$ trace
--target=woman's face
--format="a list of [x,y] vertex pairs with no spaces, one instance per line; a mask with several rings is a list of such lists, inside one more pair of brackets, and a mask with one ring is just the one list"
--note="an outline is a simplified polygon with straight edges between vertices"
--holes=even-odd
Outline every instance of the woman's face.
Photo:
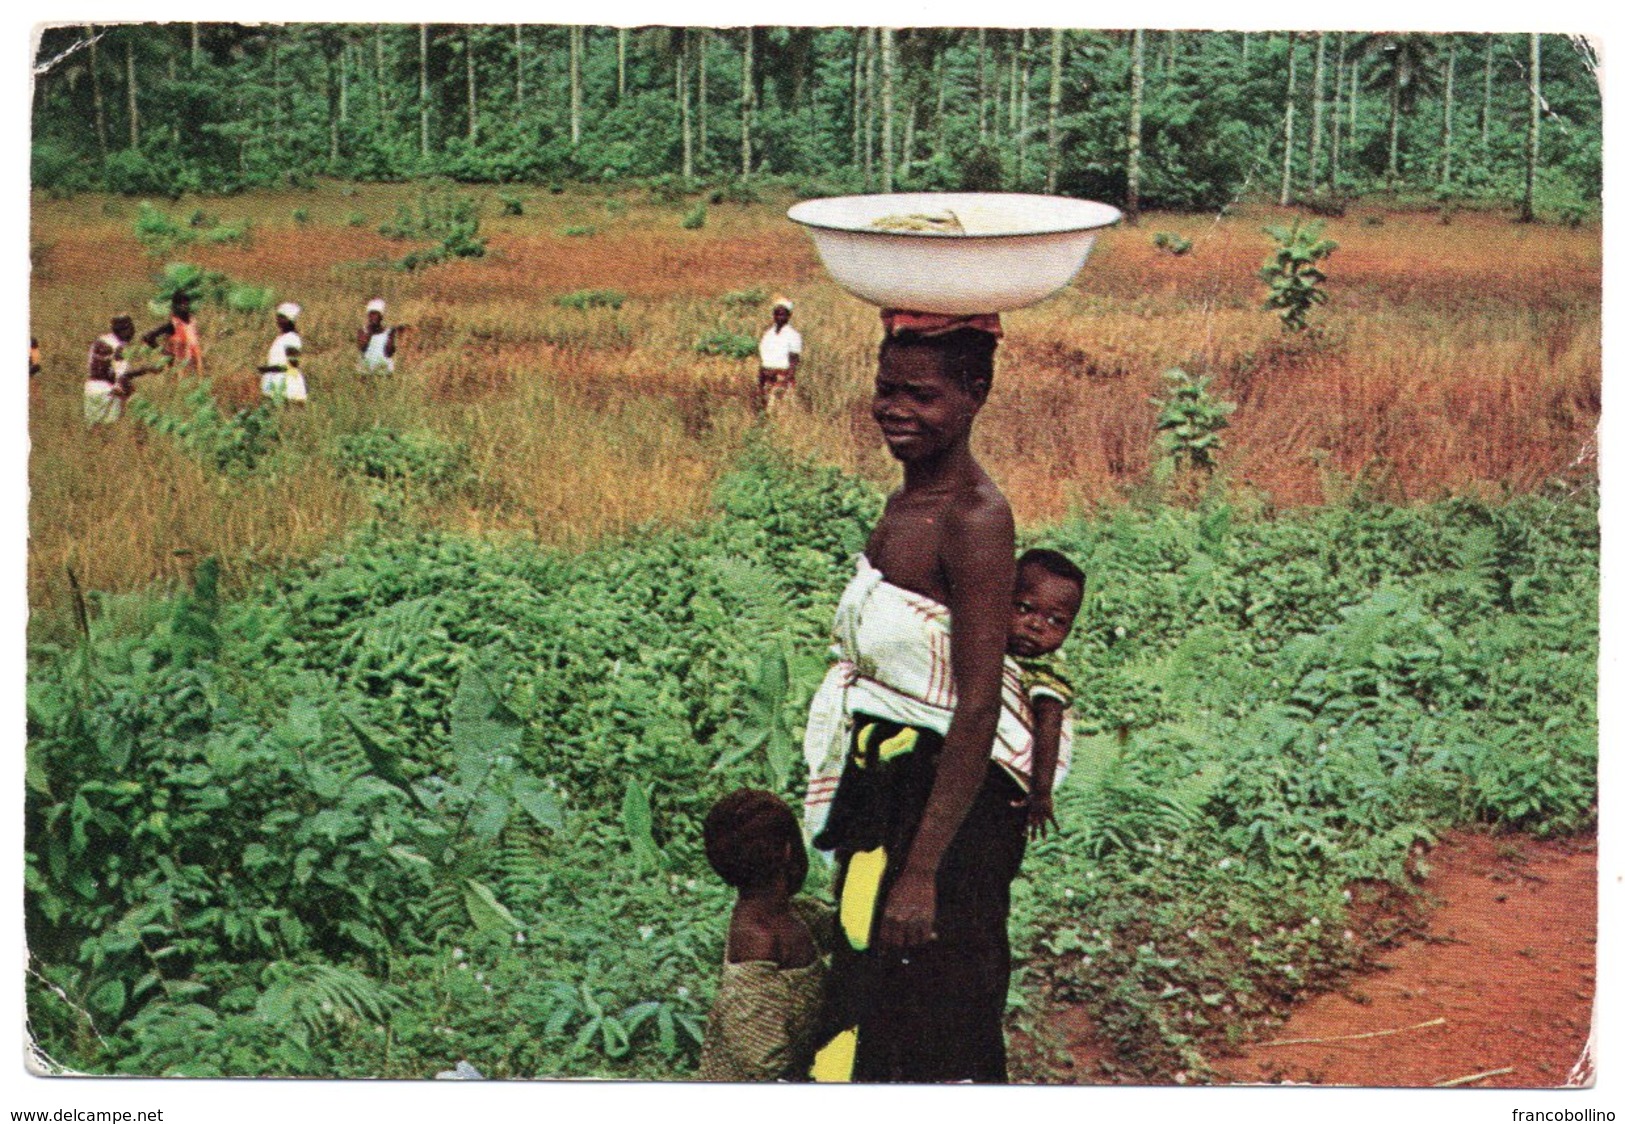
[[883,353],[876,378],[872,413],[893,456],[904,462],[934,456],[967,437],[976,414],[985,400],[985,389],[978,393],[966,390],[944,371],[941,355],[930,347],[890,347]]

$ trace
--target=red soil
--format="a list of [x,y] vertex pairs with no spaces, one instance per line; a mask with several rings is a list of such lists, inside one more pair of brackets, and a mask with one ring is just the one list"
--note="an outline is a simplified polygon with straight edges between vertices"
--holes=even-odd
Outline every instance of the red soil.
[[[1340,990],[1308,998],[1282,1025],[1231,1057],[1212,1058],[1218,1083],[1282,1083],[1376,1087],[1427,1087],[1448,1082],[1478,1088],[1547,1088],[1566,1085],[1588,1042],[1596,977],[1597,887],[1595,838],[1548,841],[1457,833],[1446,836],[1427,858],[1431,871],[1423,887],[1433,906],[1398,925],[1404,939],[1385,953],[1377,969],[1346,981]],[[1095,1084],[1110,1053],[1081,1007],[1060,1011],[1049,1025],[1064,1043],[1075,1078]],[[1376,928],[1393,928],[1392,918]]]
[[1428,858],[1433,870],[1424,887],[1438,902],[1414,939],[1386,955],[1378,970],[1349,981],[1340,991],[1308,999],[1268,1041],[1277,1042],[1399,1031],[1378,1036],[1273,1046],[1260,1042],[1217,1064],[1223,1077],[1234,1082],[1284,1082],[1358,1086],[1424,1087],[1484,1073],[1472,1087],[1551,1087],[1565,1084],[1587,1041],[1595,989],[1597,916],[1596,853],[1593,839],[1549,841],[1457,834],[1446,837]]

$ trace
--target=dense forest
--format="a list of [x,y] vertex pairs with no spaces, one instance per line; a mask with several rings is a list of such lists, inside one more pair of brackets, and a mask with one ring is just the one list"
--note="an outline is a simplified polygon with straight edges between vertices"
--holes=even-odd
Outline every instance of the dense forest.
[[61,25],[43,32],[36,63],[32,173],[35,186],[59,193],[90,190],[173,195],[303,183],[318,175],[385,181],[436,175],[469,182],[610,182],[668,176],[678,188],[694,181],[783,179],[804,195],[870,190],[1045,190],[1112,200],[1127,208],[1216,208],[1242,195],[1335,208],[1343,198],[1377,192],[1426,195],[1432,202],[1514,204],[1523,216],[1578,220],[1601,195],[1601,108],[1595,56],[1585,40],[1535,34],[1124,31],[981,28],[627,28],[536,25],[177,24]]

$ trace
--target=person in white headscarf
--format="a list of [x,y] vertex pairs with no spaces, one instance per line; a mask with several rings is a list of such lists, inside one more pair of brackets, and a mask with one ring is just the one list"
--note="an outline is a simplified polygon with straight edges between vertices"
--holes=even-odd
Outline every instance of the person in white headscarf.
[[296,329],[296,320],[302,310],[297,303],[286,302],[276,307],[275,318],[279,334],[270,346],[266,364],[260,367],[262,395],[272,400],[303,403],[307,398],[306,383],[300,367],[302,355],[302,341]]
[[375,298],[366,305],[366,322],[357,332],[357,344],[360,352],[359,369],[368,373],[393,373],[395,369],[396,341],[398,333],[405,330],[405,325],[386,328],[383,322],[387,304],[382,298]]
[[788,325],[794,305],[786,296],[775,296],[772,308],[772,321],[759,342],[759,361],[758,404],[763,409],[774,407],[794,390],[796,373],[800,363],[803,347],[802,337],[797,330]]

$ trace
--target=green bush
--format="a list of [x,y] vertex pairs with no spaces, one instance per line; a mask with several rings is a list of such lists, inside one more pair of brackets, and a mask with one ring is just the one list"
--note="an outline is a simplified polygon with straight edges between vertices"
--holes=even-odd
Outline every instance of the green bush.
[[619,309],[625,301],[625,294],[615,290],[580,290],[556,296],[553,302],[556,306],[583,310],[593,308],[604,308]]
[[758,342],[753,337],[725,330],[719,330],[707,334],[695,343],[695,349],[698,353],[706,355],[718,355],[736,359],[746,359],[758,354]]
[[680,225],[683,230],[698,230],[704,227],[707,216],[706,204],[702,202],[696,204],[683,215]]

